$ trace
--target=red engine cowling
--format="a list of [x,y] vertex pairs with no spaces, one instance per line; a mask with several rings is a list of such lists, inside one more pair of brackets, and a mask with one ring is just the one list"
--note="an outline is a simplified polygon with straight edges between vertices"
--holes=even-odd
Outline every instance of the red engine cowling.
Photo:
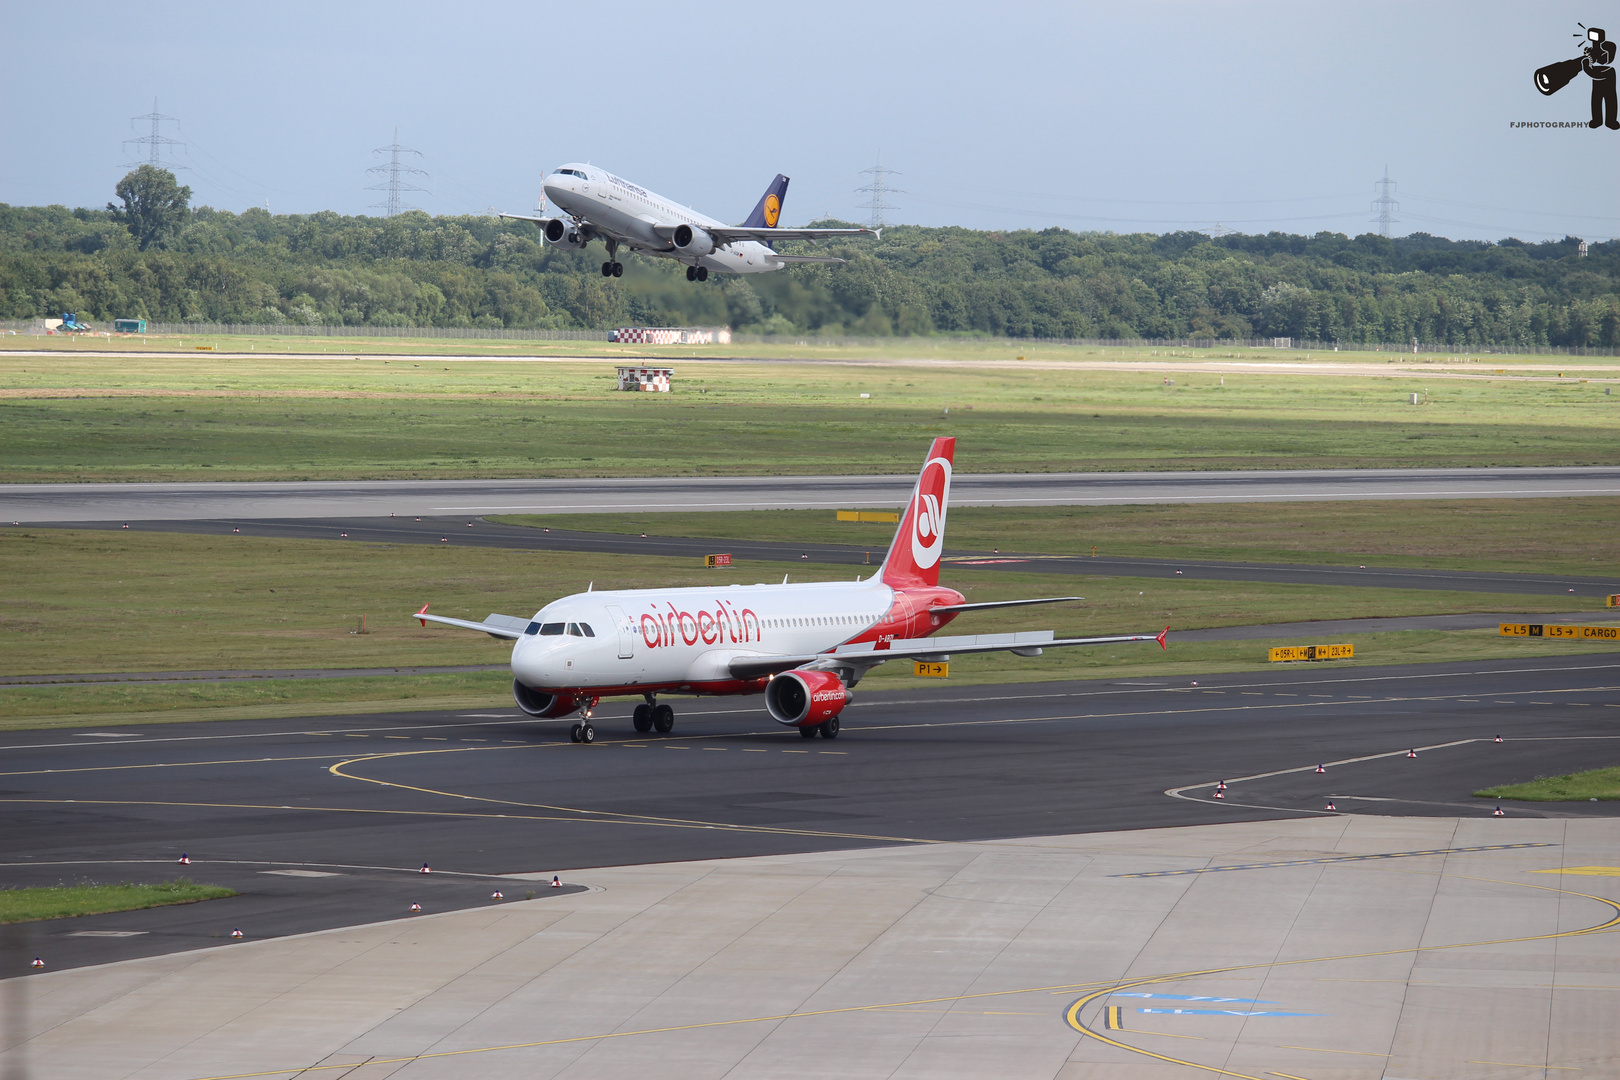
[[572,695],[553,694],[531,688],[517,680],[513,681],[513,695],[517,705],[526,713],[537,718],[555,718],[567,716],[580,707],[581,702]]
[[806,726],[820,724],[838,715],[850,700],[850,692],[837,675],[830,672],[807,670],[791,670],[774,677],[766,687],[765,700],[769,715],[780,724],[791,726]]

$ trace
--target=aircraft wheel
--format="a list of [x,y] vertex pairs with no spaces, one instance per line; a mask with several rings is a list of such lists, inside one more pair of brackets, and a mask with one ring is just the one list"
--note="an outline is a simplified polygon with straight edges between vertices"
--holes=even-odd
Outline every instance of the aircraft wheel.
[[623,264],[619,262],[613,262],[611,265],[611,273],[614,278],[622,277],[624,268]]
[[579,737],[578,741],[585,744],[590,744],[594,742],[595,736],[594,726],[588,722],[579,727]]
[[602,275],[605,277],[609,277],[613,275],[613,263],[611,261],[602,263]]
[[640,704],[635,707],[632,718],[634,727],[637,732],[646,733],[653,729],[653,708],[646,704]]
[[689,282],[697,280],[697,268],[689,265],[686,270],[686,277]]
[[701,282],[707,280],[709,275],[708,268],[700,266],[696,268],[696,279]]
[[675,722],[675,716],[672,707],[666,704],[661,704],[653,708],[651,718],[654,729],[660,733],[667,733],[672,730]]
[[840,728],[840,724],[838,719],[835,715],[820,725],[820,735],[826,739],[833,739],[837,738]]
[[570,741],[577,743],[581,741],[582,729],[582,725],[576,724],[570,728]]
[[819,725],[805,725],[798,728],[799,733],[802,738],[810,739],[816,736]]

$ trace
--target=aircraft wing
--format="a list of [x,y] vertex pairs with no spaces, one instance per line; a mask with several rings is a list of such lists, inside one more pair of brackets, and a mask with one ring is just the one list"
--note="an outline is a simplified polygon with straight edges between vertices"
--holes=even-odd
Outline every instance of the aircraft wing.
[[1045,648],[1141,641],[1155,641],[1166,649],[1167,628],[1157,634],[1139,634],[1068,638],[1057,638],[1052,630],[894,640],[886,642],[864,642],[840,646],[829,652],[799,655],[778,654],[738,657],[729,662],[730,673],[735,678],[755,678],[818,663],[847,663],[865,667],[890,659],[920,659],[937,661],[948,659],[950,655],[1005,651],[1024,656],[1040,656]]
[[492,613],[482,622],[473,621],[426,614],[428,604],[411,616],[421,620],[424,627],[430,622],[484,632],[495,638],[515,639],[522,636],[532,620],[525,618]]
[[547,217],[531,215],[503,213],[496,214],[497,218],[529,221],[538,224],[542,224],[549,220]]
[[957,613],[971,611],[978,611],[1052,603],[1083,601],[1084,597],[1060,597],[984,602],[932,607],[926,610],[933,612],[948,612]]
[[788,263],[804,263],[841,264],[847,261],[841,258],[824,256],[785,255],[778,253],[771,256],[774,261]]

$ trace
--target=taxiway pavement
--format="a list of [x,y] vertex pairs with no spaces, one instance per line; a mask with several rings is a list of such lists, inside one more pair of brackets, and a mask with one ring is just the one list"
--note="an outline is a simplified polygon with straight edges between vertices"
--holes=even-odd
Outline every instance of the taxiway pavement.
[[[1581,656],[1403,667],[1300,667],[1191,679],[1145,679],[856,693],[841,738],[806,740],[766,719],[756,699],[674,699],[678,725],[670,736],[634,735],[625,701],[601,707],[595,745],[570,744],[564,722],[534,722],[514,709],[11,733],[0,739],[0,880],[14,886],[186,875],[238,888],[238,899],[33,925],[30,951],[54,969],[227,945],[234,927],[256,940],[401,916],[414,901],[433,911],[486,905],[507,875],[571,876],[573,869],[1262,820],[1378,815],[1490,818],[1493,804],[1470,796],[1478,788],[1620,761],[1620,658]],[[1509,818],[1615,818],[1620,804],[1505,804]],[[13,949],[3,974],[25,974],[25,956]]]
[[[55,522],[245,518],[311,518],[559,513],[790,509],[893,508],[908,498],[914,474],[869,476],[596,478],[476,480],[0,484],[0,521]],[[955,505],[1014,506],[1391,499],[1526,498],[1620,495],[1620,466],[1580,467],[1014,474],[954,473],[951,494]]]

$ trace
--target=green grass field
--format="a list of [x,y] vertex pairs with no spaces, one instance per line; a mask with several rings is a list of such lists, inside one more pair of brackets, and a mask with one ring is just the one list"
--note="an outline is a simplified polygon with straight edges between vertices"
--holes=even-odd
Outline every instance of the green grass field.
[[[1118,556],[1336,565],[1363,565],[1604,575],[1620,564],[1620,498],[1561,498],[1474,500],[1313,502],[1073,507],[952,507],[947,536],[949,548],[1050,554]],[[748,540],[866,545],[878,562],[892,537],[895,525],[838,522],[833,511],[762,511],[622,514],[518,515],[491,516],[491,521],[583,531]]]
[[[1171,371],[1174,386],[1159,371],[1043,370],[1017,366],[691,362],[679,367],[673,394],[619,394],[606,363],[395,358],[202,356],[118,358],[70,351],[45,358],[0,352],[0,482],[117,480],[370,478],[910,472],[932,435],[958,435],[958,467],[971,472],[1106,470],[1601,464],[1620,460],[1613,434],[1620,404],[1599,382],[1563,379],[1388,378],[1276,369],[1240,374]],[[1427,405],[1407,404],[1413,390],[1427,393]]]
[[0,889],[0,923],[14,923],[145,909],[236,896],[236,891],[227,888],[196,883],[185,877],[170,881],[152,884],[125,883],[116,885],[95,884],[19,889]]
[[1549,802],[1587,801],[1595,799],[1602,801],[1620,799],[1620,765],[1553,777],[1539,777],[1530,782],[1489,788],[1474,792],[1475,797],[1526,801]]

